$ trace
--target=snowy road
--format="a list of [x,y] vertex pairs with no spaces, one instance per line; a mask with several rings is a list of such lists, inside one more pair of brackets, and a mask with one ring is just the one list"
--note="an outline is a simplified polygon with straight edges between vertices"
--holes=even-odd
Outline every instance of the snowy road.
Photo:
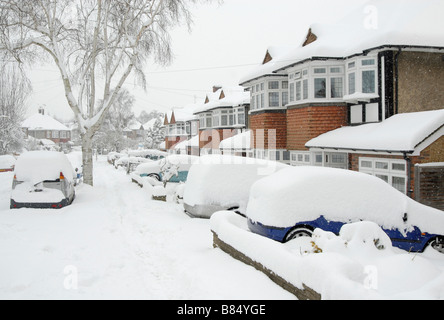
[[214,249],[208,220],[191,219],[184,214],[180,205],[150,201],[144,190],[133,184],[124,172],[116,170],[103,159],[95,164],[95,188],[81,185],[77,190],[77,196],[72,206],[57,211],[24,209],[9,210],[9,197],[12,173],[0,174],[0,299],[199,299],[295,299],[292,295],[274,284],[263,274],[233,259],[218,249]]

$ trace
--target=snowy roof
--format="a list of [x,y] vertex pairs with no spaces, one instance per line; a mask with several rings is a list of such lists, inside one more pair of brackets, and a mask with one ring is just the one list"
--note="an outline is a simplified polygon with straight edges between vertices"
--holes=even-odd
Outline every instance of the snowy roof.
[[139,130],[142,126],[142,125],[139,121],[135,120],[131,120],[126,129],[133,130]]
[[276,64],[281,61],[281,57],[288,53],[290,49],[294,49],[297,47],[282,46],[284,47],[269,47],[267,50],[267,54],[271,60],[262,62],[262,64],[256,67],[251,71],[239,80],[241,85],[245,83],[263,76],[272,75],[276,75],[274,72],[280,64]]
[[198,108],[201,104],[191,104],[181,108],[175,108],[170,111],[167,112],[166,115],[168,123],[171,123],[173,114],[176,122],[184,122],[191,121],[196,119],[196,117],[194,114],[194,110]]
[[411,153],[427,138],[439,129],[444,127],[444,108],[442,110],[400,114],[394,116],[380,123],[365,124],[358,126],[345,127],[328,132],[319,136],[306,143],[306,147],[311,148],[343,149],[354,150],[378,151],[397,152],[406,152]]
[[51,117],[47,115],[37,114],[35,114],[23,122],[22,125],[23,128],[27,128],[29,130],[54,130],[69,131],[71,130],[58,121]]
[[162,121],[159,119],[155,118],[150,120],[146,123],[144,124],[143,125],[144,130],[152,129],[157,120]]
[[241,150],[250,149],[251,145],[251,131],[248,131],[241,133],[234,136],[226,139],[221,142],[219,146],[220,149],[230,149]]
[[[195,114],[222,107],[232,107],[250,103],[250,93],[245,91],[243,87],[239,86],[234,86],[232,87],[224,87],[220,89],[215,93],[211,95],[211,98],[208,103],[198,106],[194,111]],[[222,92],[224,94],[220,100]]]
[[444,38],[441,33],[444,28],[444,19],[441,18],[444,11],[444,2],[440,0],[371,0],[358,7],[337,24],[324,24],[316,23],[310,26],[311,33],[316,36],[316,40],[303,47],[303,43],[296,47],[280,54],[268,63],[257,68],[251,73],[241,79],[240,83],[244,83],[255,78],[275,72],[312,58],[344,58],[358,54],[362,54],[368,50],[380,47],[397,47],[401,46],[444,48]]

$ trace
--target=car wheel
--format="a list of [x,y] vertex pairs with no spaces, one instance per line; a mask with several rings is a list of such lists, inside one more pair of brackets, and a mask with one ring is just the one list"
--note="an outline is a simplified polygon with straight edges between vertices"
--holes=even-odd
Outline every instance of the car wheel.
[[437,251],[443,254],[444,254],[444,237],[437,237],[430,242],[430,246]]
[[302,237],[311,237],[313,232],[312,230],[306,227],[297,227],[293,229],[286,235],[284,242],[287,242],[294,239]]
[[148,176],[157,180],[157,181],[161,181],[161,179],[159,175],[154,173],[150,174]]

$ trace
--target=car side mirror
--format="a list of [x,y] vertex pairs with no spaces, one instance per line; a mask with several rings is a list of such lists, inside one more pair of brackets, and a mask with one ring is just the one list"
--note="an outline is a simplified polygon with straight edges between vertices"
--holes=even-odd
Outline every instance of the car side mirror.
[[408,214],[406,213],[404,213],[403,220],[404,223],[406,223],[408,219]]

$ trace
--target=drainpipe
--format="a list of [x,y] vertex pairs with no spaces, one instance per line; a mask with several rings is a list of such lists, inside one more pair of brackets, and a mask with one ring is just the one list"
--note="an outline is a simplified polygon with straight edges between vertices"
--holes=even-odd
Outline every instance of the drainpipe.
[[407,164],[407,193],[410,198],[412,198],[413,192],[412,188],[411,187],[411,174],[412,162],[406,152],[403,152],[404,158]]
[[398,102],[399,94],[399,56],[401,53],[402,49],[400,48],[399,47],[398,51],[395,56],[395,85],[396,89],[395,100],[395,107],[394,114],[398,114],[399,100]]

